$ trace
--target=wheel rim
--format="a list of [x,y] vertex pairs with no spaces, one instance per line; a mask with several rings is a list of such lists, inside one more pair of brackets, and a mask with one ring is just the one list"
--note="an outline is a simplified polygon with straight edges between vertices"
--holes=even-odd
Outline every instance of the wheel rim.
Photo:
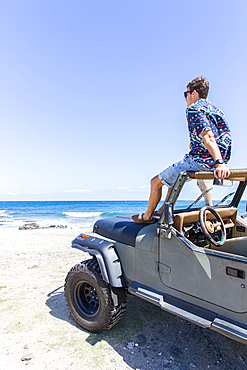
[[75,288],[74,293],[75,302],[78,309],[78,310],[83,312],[83,314],[92,317],[96,315],[99,309],[99,298],[96,290],[95,287],[91,284],[87,282],[78,282]]

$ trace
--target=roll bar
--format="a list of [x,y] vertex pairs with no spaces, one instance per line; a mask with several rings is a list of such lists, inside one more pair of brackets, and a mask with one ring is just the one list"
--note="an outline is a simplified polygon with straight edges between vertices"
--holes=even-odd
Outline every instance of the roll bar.
[[[236,181],[246,181],[247,177],[247,169],[230,169],[230,175],[228,178],[228,179]],[[215,178],[214,173],[213,171],[204,171],[192,172],[188,171],[186,172],[189,177],[193,179],[213,179]]]

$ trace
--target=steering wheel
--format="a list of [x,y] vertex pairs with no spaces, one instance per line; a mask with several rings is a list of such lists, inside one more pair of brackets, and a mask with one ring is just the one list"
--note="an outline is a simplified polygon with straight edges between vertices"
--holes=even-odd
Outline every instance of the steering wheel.
[[[205,206],[200,209],[199,216],[199,220],[202,231],[206,238],[214,245],[218,247],[222,246],[225,243],[226,239],[226,231],[224,223],[220,215],[212,208],[208,206]],[[213,235],[217,229],[218,226],[220,226],[221,234],[221,240],[217,242],[217,241],[213,239]],[[209,212],[213,214],[218,222],[218,223],[215,224],[210,221],[207,221],[206,218],[207,213],[205,212]]]

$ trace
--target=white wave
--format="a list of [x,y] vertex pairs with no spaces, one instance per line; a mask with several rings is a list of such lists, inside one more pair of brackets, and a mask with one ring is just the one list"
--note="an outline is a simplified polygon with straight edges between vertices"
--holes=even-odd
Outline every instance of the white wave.
[[67,217],[80,218],[97,217],[101,215],[103,213],[101,212],[63,212]]
[[0,229],[11,228],[17,228],[23,224],[25,222],[22,222],[19,220],[12,219],[8,220],[3,220],[1,217],[0,219]]
[[0,217],[3,218],[12,218],[12,216],[6,213],[6,210],[0,210]]

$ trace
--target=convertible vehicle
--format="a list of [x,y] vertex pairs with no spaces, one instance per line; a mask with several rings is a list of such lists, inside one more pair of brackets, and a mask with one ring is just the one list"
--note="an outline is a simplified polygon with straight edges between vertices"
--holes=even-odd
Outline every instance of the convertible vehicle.
[[203,327],[214,330],[240,342],[247,343],[247,223],[243,215],[247,209],[243,198],[247,182],[247,169],[232,169],[228,179],[220,180],[214,178],[213,172],[184,172],[180,174],[161,216],[151,224],[138,224],[132,221],[130,216],[125,216],[99,219],[95,224],[92,233],[81,234],[72,242],[72,246],[90,254],[92,258],[76,265],[68,273],[65,283],[65,298],[71,314],[77,323],[87,330],[96,333],[109,329],[121,319],[127,305],[126,294],[132,294],[159,306],[161,309],[179,316]]

